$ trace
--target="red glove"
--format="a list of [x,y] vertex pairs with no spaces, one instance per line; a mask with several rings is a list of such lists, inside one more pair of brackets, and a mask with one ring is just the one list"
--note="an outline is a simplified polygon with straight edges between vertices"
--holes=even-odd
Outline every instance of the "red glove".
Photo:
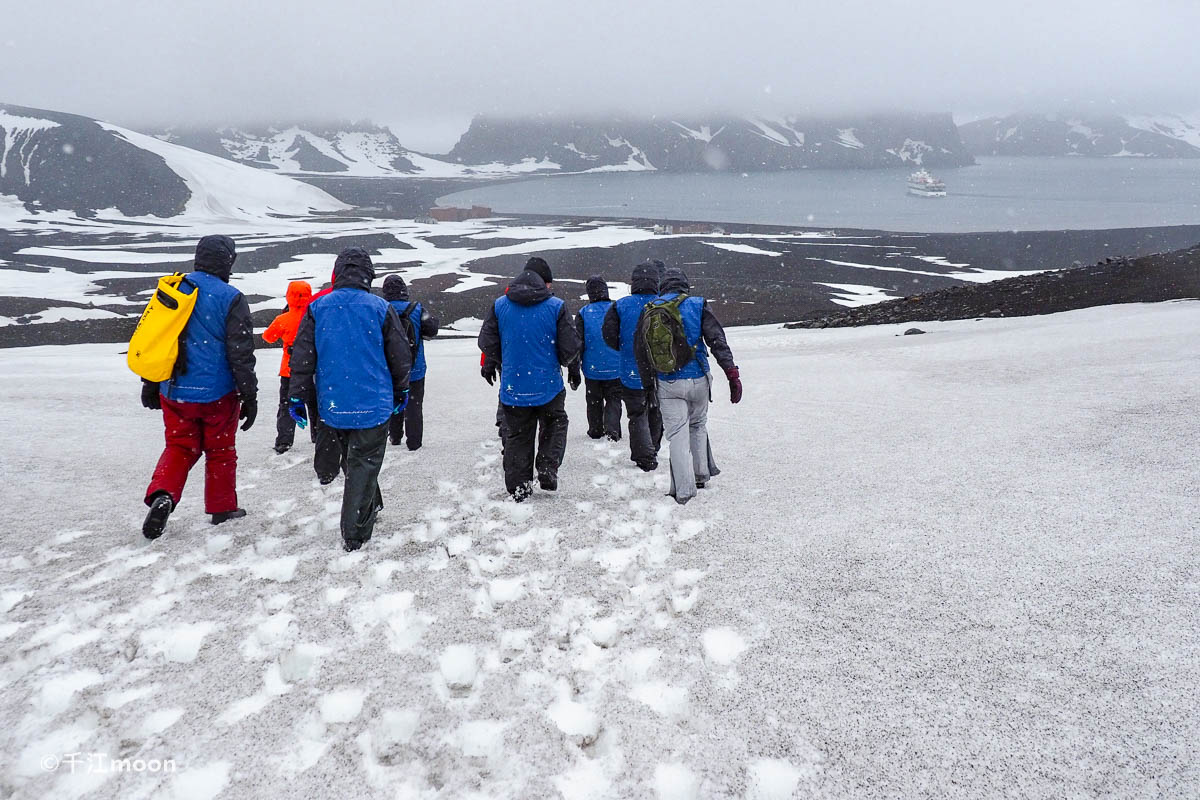
[[726,370],[726,376],[729,382],[731,403],[736,404],[741,401],[743,391],[738,368],[734,367]]

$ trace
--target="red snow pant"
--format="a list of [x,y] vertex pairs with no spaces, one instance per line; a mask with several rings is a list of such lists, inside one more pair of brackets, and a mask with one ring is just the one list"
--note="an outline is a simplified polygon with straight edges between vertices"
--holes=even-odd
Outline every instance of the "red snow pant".
[[240,407],[236,390],[215,401],[205,403],[175,402],[161,395],[166,444],[147,489],[145,502],[149,506],[154,493],[166,491],[172,499],[174,506],[178,506],[188,474],[203,453],[205,457],[205,513],[212,514],[237,510],[235,441]]

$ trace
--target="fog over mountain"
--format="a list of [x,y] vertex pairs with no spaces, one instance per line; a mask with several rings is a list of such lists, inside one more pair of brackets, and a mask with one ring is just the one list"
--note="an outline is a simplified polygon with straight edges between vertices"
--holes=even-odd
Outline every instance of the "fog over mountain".
[[925,0],[919,4],[848,0],[796,3],[792,0],[757,0],[737,4],[667,0],[580,5],[538,0],[497,3],[478,0],[424,4],[355,0],[335,4],[306,0],[286,4],[229,0],[172,3],[65,1],[9,4],[0,38],[0,97],[3,101],[85,114],[132,126],[269,121],[277,119],[370,119],[393,126],[410,146],[449,141],[473,114],[592,113],[672,114],[734,112],[833,114],[872,110],[987,112],[1070,109],[1127,113],[1194,110],[1200,103],[1193,80],[1200,67],[1193,31],[1200,29],[1200,5],[1188,0],[1020,0],[1005,4],[967,0]]

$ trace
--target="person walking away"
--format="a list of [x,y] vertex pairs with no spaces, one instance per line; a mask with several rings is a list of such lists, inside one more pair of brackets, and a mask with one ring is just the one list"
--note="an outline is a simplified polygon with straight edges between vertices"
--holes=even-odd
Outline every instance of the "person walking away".
[[321,419],[340,447],[345,478],[340,526],[346,552],[357,550],[371,538],[377,515],[384,506],[378,480],[388,440],[389,423],[392,416],[404,410],[412,361],[410,345],[397,314],[385,300],[370,293],[375,270],[366,250],[353,247],[344,249],[336,258],[333,291],[311,302],[301,322],[293,348],[291,371],[292,392],[289,403],[298,416],[306,416],[306,401],[314,400]]
[[169,516],[180,502],[189,471],[203,454],[205,459],[205,509],[214,525],[246,515],[238,504],[236,488],[236,433],[239,419],[244,421],[241,430],[250,430],[257,413],[257,382],[250,310],[245,295],[228,283],[237,254],[232,238],[214,235],[202,237],[195,248],[194,270],[185,279],[199,296],[184,331],[174,377],[159,384],[143,380],[142,403],[146,408],[163,411],[166,444],[144,496],[149,510],[143,524],[143,536],[152,540],[162,535]]
[[620,352],[608,346],[604,340],[602,330],[604,317],[612,305],[607,282],[599,275],[588,278],[586,286],[589,302],[580,311],[576,318],[577,332],[582,344],[582,368],[585,384],[585,395],[588,425],[588,437],[598,439],[606,435],[613,441],[621,440],[621,409]]
[[499,367],[501,412],[504,419],[504,468],[506,489],[517,503],[531,496],[534,467],[542,490],[557,491],[559,470],[565,454],[568,421],[561,367],[568,366],[571,389],[577,389],[582,380],[578,363],[580,344],[564,302],[552,294],[552,273],[546,261],[533,256],[502,297],[495,300],[481,328],[477,342],[485,357],[484,377],[495,376],[495,367]]
[[[280,379],[279,403],[276,416],[277,430],[274,451],[279,454],[284,453],[293,446],[296,425],[289,412],[288,406],[291,350],[303,315],[312,297],[312,287],[305,281],[291,281],[286,292],[288,309],[274,319],[261,336],[266,343],[281,341],[283,349],[279,373]],[[315,433],[310,430],[310,435],[315,443]]]
[[[659,297],[645,307],[635,338],[635,349],[645,385],[657,384],[656,395],[669,445],[671,480],[670,495],[680,504],[685,504],[719,472],[713,457],[707,431],[707,414],[711,396],[710,351],[728,379],[731,403],[739,403],[743,392],[739,373],[722,327],[703,297],[692,295],[686,273],[670,267],[665,272]],[[684,347],[675,346],[668,360],[676,361],[676,369],[666,373],[656,368],[655,362],[663,348],[661,333],[673,329],[667,341],[683,339]],[[649,318],[657,313],[659,322],[672,319],[661,327],[657,345],[646,342],[646,331],[655,332]],[[682,349],[683,357],[674,355]]]
[[620,380],[627,413],[631,460],[645,472],[657,469],[657,455],[661,442],[663,424],[657,405],[653,404],[643,383],[634,351],[634,336],[639,318],[645,305],[658,295],[658,268],[652,263],[644,263],[634,267],[631,278],[631,294],[616,301],[605,314],[602,325],[603,339],[608,346],[621,353]]
[[390,440],[393,445],[400,445],[407,428],[407,446],[410,451],[418,450],[423,444],[423,402],[425,389],[426,365],[424,342],[438,336],[439,320],[428,312],[421,302],[410,301],[408,287],[400,275],[388,275],[383,284],[383,296],[397,312],[413,347],[413,364],[409,380],[409,395],[408,404],[403,414],[394,416],[390,423]]

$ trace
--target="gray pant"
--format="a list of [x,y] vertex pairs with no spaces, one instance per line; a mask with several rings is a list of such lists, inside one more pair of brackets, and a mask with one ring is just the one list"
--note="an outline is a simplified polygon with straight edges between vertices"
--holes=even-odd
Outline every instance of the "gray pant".
[[697,379],[683,379],[671,381],[660,380],[658,384],[658,398],[665,435],[669,443],[671,479],[671,496],[684,503],[697,493],[697,483],[703,483],[720,472],[712,457],[706,425],[710,394],[710,379],[706,377]]

